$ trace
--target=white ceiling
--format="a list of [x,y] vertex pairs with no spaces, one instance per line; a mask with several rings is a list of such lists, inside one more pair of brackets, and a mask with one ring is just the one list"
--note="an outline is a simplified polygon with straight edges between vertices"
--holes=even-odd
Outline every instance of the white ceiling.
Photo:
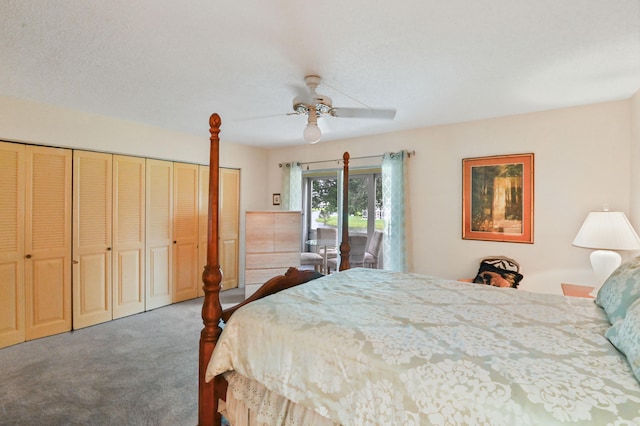
[[289,115],[292,98],[304,88],[303,79],[306,74],[319,74],[327,84],[317,91],[333,98],[335,107],[397,108],[394,121],[322,117],[323,140],[327,140],[628,98],[640,88],[640,0],[324,0],[320,1],[266,0],[0,0],[0,95],[29,99],[79,110],[118,117],[178,131],[208,136],[208,117],[213,111],[222,115],[222,140],[267,147],[301,144],[306,117]]

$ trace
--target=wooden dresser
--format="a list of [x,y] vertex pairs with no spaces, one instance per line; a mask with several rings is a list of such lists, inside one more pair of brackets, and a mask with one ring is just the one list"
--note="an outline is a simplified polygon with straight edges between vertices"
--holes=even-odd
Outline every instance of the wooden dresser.
[[245,297],[249,296],[263,284],[271,278],[285,273],[290,266],[300,267],[300,257],[302,233],[302,215],[300,211],[247,211],[245,218]]

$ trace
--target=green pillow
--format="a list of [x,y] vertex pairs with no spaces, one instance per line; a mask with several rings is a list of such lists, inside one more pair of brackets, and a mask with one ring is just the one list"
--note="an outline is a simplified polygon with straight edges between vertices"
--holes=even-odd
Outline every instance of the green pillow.
[[598,292],[595,303],[604,309],[611,324],[625,317],[626,312],[630,305],[640,298],[640,256],[632,259],[624,263],[615,270],[607,279]]
[[638,299],[628,308],[625,318],[614,323],[614,325],[608,329],[605,335],[617,349],[625,355],[632,369],[637,380],[640,382],[640,299]]

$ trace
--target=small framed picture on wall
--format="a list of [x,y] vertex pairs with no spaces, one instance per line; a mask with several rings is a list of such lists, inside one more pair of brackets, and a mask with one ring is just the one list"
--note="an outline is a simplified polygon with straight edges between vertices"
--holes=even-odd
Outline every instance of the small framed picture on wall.
[[281,203],[281,197],[279,193],[274,193],[272,196],[272,201],[273,205],[280,205]]

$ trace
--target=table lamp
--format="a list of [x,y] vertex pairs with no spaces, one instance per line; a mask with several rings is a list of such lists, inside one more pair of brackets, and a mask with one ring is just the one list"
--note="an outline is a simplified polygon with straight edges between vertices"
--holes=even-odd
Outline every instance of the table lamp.
[[573,242],[573,246],[595,249],[590,256],[591,264],[599,283],[594,289],[591,295],[595,296],[600,287],[609,276],[621,263],[621,255],[613,250],[640,250],[640,238],[635,231],[623,211],[610,211],[605,209],[604,211],[593,211],[589,213]]

